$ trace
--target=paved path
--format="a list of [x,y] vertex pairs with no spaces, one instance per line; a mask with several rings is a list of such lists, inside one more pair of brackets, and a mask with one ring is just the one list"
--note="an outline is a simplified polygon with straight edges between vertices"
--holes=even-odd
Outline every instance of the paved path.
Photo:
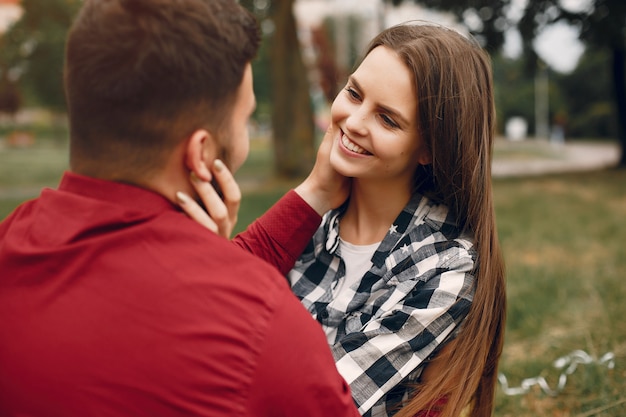
[[550,173],[558,173],[604,169],[616,165],[620,155],[620,149],[617,143],[571,142],[561,145],[555,145],[545,142],[540,142],[533,140],[528,140],[524,142],[510,142],[501,140],[496,143],[496,157],[493,162],[492,171],[494,177],[505,177],[538,175]]

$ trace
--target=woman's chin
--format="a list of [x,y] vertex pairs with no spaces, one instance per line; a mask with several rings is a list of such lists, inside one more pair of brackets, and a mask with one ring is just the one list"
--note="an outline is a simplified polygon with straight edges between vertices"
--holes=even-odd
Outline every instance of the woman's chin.
[[344,176],[350,176],[346,166],[346,162],[342,160],[342,159],[337,153],[334,149],[332,153],[331,151],[329,162],[330,160],[330,165],[335,171]]
[[351,178],[357,177],[358,173],[348,165],[345,161],[337,160],[333,160],[332,156],[331,154],[330,164],[333,169],[338,173],[343,176]]

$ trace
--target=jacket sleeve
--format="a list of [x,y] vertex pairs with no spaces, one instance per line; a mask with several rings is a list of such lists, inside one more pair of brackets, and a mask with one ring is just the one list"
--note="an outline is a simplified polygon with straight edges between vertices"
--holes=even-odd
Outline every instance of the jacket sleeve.
[[262,216],[255,221],[243,232],[233,238],[233,243],[261,258],[274,266],[285,276],[292,269],[295,262],[303,251],[321,222],[321,218],[314,209],[309,206],[293,189],[286,194]]

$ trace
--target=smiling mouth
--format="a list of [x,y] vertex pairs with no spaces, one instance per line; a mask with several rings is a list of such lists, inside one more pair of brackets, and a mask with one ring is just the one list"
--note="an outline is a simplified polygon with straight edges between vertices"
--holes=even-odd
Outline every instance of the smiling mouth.
[[353,142],[349,140],[345,134],[341,134],[341,141],[344,147],[353,152],[358,154],[365,155],[371,155],[371,153],[364,149],[359,146]]

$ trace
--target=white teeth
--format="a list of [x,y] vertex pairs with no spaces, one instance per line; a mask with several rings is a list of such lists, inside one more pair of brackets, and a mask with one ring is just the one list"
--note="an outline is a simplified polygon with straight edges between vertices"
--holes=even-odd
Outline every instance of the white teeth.
[[360,154],[368,154],[369,152],[352,142],[344,135],[342,135],[341,140],[343,145],[348,149],[353,152]]

